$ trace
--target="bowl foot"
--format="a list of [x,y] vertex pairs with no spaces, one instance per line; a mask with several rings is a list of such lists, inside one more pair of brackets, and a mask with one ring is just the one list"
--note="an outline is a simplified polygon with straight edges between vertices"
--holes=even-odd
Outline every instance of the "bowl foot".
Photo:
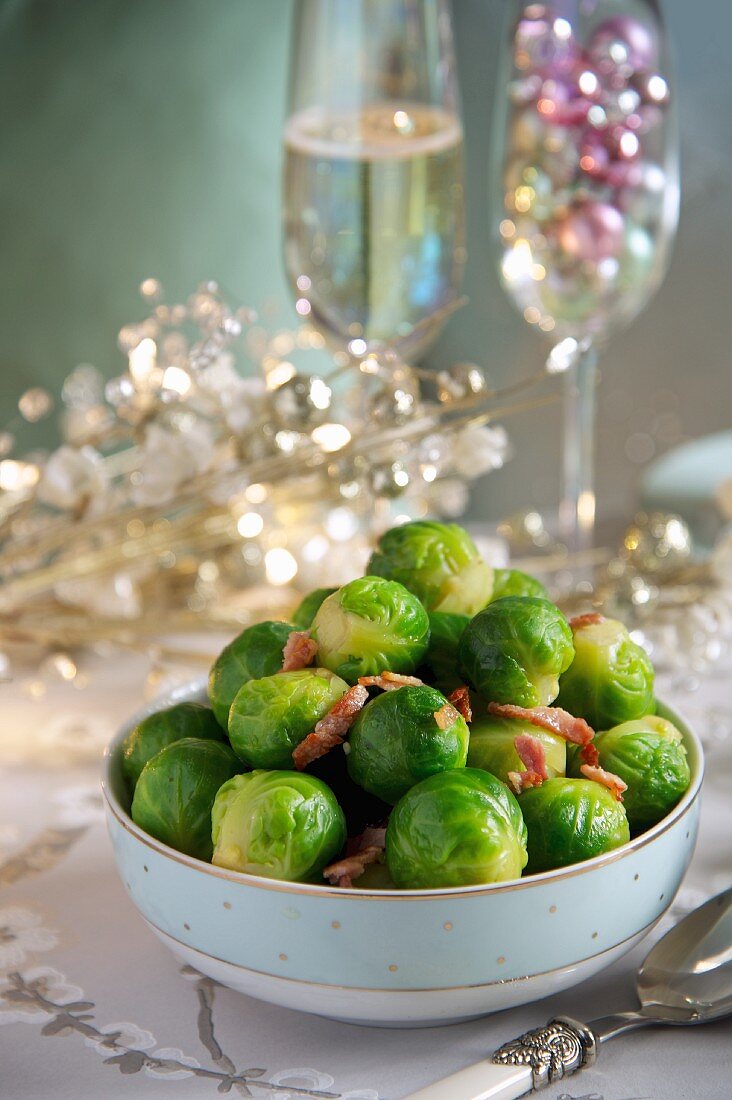
[[344,1023],[370,1027],[409,1028],[437,1027],[466,1022],[555,994],[591,977],[633,948],[648,933],[649,927],[612,948],[570,966],[531,976],[522,976],[488,984],[420,990],[355,988],[290,979],[253,970],[212,957],[171,937],[147,921],[154,933],[181,961],[218,982],[248,996],[286,1008],[302,1011]]

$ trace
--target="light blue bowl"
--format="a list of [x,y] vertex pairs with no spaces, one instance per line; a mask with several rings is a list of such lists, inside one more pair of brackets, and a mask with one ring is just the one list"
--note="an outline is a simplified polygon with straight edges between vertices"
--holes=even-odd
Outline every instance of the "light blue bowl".
[[672,901],[692,856],[697,832],[703,764],[701,742],[684,721],[667,707],[659,710],[683,732],[692,775],[690,788],[675,809],[651,830],[621,848],[578,865],[506,883],[436,890],[372,891],[279,882],[221,869],[179,853],[146,834],[128,817],[129,800],[121,770],[121,741],[144,715],[179,701],[206,699],[201,681],[163,696],[131,718],[107,748],[103,786],[109,830],[120,876],[141,916],[179,959],[227,986],[269,1002],[351,1022],[384,1026],[427,1026],[472,1018],[544,997],[592,976],[632,948],[654,925]]

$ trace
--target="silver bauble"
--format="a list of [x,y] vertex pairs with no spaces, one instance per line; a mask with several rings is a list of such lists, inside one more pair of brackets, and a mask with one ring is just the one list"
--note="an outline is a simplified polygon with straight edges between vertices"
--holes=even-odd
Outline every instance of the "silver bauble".
[[307,432],[327,420],[332,397],[331,390],[320,377],[296,374],[273,391],[271,398],[271,404],[273,419],[279,428],[296,431]]

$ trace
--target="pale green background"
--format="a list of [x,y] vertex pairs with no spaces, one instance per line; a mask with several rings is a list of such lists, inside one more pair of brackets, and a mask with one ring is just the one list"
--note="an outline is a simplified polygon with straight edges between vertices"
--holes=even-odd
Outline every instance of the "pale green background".
[[[239,299],[260,307],[280,300],[283,319],[293,316],[281,269],[279,235],[279,173],[290,4],[287,0],[4,0],[0,5],[0,130],[2,154],[0,177],[0,426],[11,418],[18,395],[30,384],[43,383],[55,388],[78,361],[92,362],[111,376],[124,366],[114,342],[120,324],[141,315],[136,286],[149,273],[159,276],[172,296],[184,295],[202,278],[215,277]],[[669,280],[645,315],[615,341],[605,357],[601,390],[599,480],[601,506],[604,513],[630,508],[641,455],[729,423],[732,393],[730,365],[732,262],[732,129],[730,125],[732,6],[726,0],[668,1],[666,7],[678,57],[685,174],[682,228]],[[454,9],[467,126],[470,257],[465,288],[472,302],[449,326],[428,361],[440,365],[465,356],[485,364],[497,381],[507,381],[540,364],[541,345],[506,302],[495,277],[486,206],[488,141],[501,9],[500,0],[455,0]],[[486,479],[475,494],[475,514],[492,518],[514,507],[551,503],[556,494],[557,410],[510,423],[517,455],[504,472]]]

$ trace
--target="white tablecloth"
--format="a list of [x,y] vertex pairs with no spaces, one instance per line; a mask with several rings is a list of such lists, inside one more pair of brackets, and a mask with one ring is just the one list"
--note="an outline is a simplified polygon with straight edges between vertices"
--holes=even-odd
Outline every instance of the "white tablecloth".
[[[5,1100],[105,1100],[212,1097],[224,1093],[262,1098],[338,1097],[342,1100],[398,1100],[417,1087],[483,1057],[502,1042],[558,1013],[586,1019],[635,1006],[633,975],[651,940],[597,978],[545,1001],[464,1025],[413,1031],[357,1028],[258,1003],[184,970],[140,921],[116,874],[98,792],[99,751],[122,718],[141,701],[147,662],[140,657],[91,657],[82,668],[81,684],[33,676],[0,686],[0,1099]],[[544,1092],[545,1097],[675,1100],[731,1097],[731,1027],[726,1022],[699,1029],[641,1031],[604,1047],[597,1067]],[[682,913],[730,884],[732,717],[728,675],[719,673],[696,686],[661,683],[660,692],[694,721],[706,742],[708,767],[698,850],[688,876],[672,910],[651,938]]]

